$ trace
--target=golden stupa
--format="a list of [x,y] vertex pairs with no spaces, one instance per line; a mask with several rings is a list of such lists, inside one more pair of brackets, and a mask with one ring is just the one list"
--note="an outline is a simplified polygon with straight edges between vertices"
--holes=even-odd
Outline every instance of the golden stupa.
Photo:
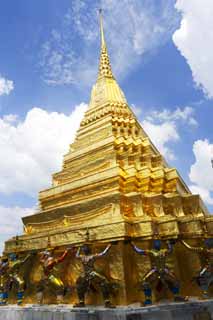
[[[213,220],[198,194],[193,196],[175,168],[170,167],[148,137],[129,106],[121,89],[113,76],[104,36],[102,18],[100,16],[101,36],[101,48],[99,70],[97,80],[92,90],[89,106],[77,132],[75,140],[70,146],[69,151],[63,158],[63,166],[61,171],[52,175],[52,187],[39,193],[40,210],[34,214],[23,218],[24,234],[9,240],[5,243],[5,253],[20,252],[24,254],[32,250],[42,250],[50,246],[57,247],[56,254],[68,246],[80,246],[85,243],[90,243],[94,252],[99,251],[110,242],[118,240],[118,244],[112,247],[108,255],[99,263],[99,267],[112,279],[119,284],[119,289],[113,301],[115,304],[126,305],[143,299],[143,294],[136,289],[139,278],[150,269],[149,259],[138,256],[129,245],[125,245],[124,240],[130,238],[144,248],[151,247],[153,238],[168,239],[182,237],[192,244],[198,243],[200,238],[213,237]],[[181,284],[181,290],[184,295],[199,295],[199,288],[189,280],[191,276],[200,263],[199,258],[177,243],[171,259],[172,264]],[[63,271],[66,281],[72,286],[81,271],[80,265],[73,257],[66,262]],[[32,284],[40,278],[38,264],[36,256],[34,262],[28,269]],[[25,301],[35,301],[34,292],[28,287]],[[90,298],[93,304],[100,302],[99,295],[94,295]],[[70,303],[76,300],[75,292],[69,298]]]

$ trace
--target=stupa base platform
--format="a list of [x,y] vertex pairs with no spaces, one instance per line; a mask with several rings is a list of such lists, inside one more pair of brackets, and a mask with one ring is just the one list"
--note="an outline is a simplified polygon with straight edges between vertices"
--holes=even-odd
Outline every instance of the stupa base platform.
[[5,306],[0,308],[0,320],[209,320],[213,319],[213,299],[209,300],[201,301],[194,301],[179,303],[166,303],[155,305],[148,307],[118,307],[114,309],[108,309],[101,307],[79,308],[73,308],[69,305],[57,306],[52,305],[36,306],[28,305],[23,307],[19,307],[12,305]]

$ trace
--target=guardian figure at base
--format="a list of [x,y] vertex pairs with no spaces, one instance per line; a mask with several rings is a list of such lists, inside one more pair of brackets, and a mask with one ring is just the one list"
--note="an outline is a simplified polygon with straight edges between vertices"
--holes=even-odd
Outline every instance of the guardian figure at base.
[[[97,259],[105,256],[111,247],[111,243],[100,253],[96,254],[92,254],[90,247],[88,245],[84,245],[82,248],[79,248],[76,254],[76,258],[81,260],[82,266],[83,264],[83,269],[84,273],[77,280],[76,284],[79,301],[74,307],[85,307],[85,294],[89,291],[93,284],[98,286],[101,290],[105,303],[105,307],[114,307],[110,301],[110,284],[107,278],[103,275],[96,271],[94,264]],[[83,254],[81,254],[81,250],[82,251]]]
[[203,298],[209,298],[209,296],[208,292],[209,288],[213,283],[213,238],[205,239],[204,246],[200,247],[195,247],[188,244],[188,243],[183,240],[181,242],[186,248],[199,254],[201,265],[201,267],[197,274],[195,278],[197,283],[202,291]]
[[7,282],[10,289],[14,286],[16,287],[17,293],[17,304],[20,305],[22,304],[24,295],[25,287],[26,286],[22,273],[22,269],[24,265],[27,261],[33,255],[32,253],[28,254],[25,258],[21,259],[17,253],[10,253],[8,256],[9,263],[8,270],[8,277]]
[[8,280],[8,273],[9,265],[8,258],[7,256],[4,256],[0,257],[0,305],[2,306],[7,304],[8,296],[9,285]]
[[37,287],[37,300],[38,304],[41,304],[43,300],[43,295],[45,288],[51,286],[55,291],[57,298],[57,303],[62,303],[64,294],[65,292],[65,286],[62,280],[58,274],[57,265],[63,262],[68,254],[69,250],[65,250],[63,254],[59,257],[58,258],[54,258],[54,257],[50,250],[46,250],[42,252],[41,251],[39,261],[41,265],[43,270],[43,274],[41,279]]
[[153,249],[149,250],[144,250],[138,247],[133,243],[131,243],[132,247],[133,247],[134,251],[141,255],[150,257],[151,269],[144,275],[141,282],[145,297],[144,305],[148,305],[152,304],[152,290],[154,283],[160,281],[162,285],[168,288],[173,293],[175,301],[183,301],[184,299],[180,297],[179,292],[180,291],[179,284],[176,277],[174,273],[170,271],[167,262],[167,257],[171,254],[173,250],[173,246],[175,242],[171,240],[167,242],[168,249],[161,248],[161,240],[154,240]]

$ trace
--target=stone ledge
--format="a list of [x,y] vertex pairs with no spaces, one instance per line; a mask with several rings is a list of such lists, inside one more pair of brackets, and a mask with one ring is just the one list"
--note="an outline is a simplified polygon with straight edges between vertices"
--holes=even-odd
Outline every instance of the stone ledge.
[[101,307],[79,308],[73,308],[69,305],[63,305],[59,306],[49,305],[40,306],[28,305],[21,307],[11,305],[0,307],[0,320],[209,320],[213,319],[213,300],[207,300],[203,301],[198,301],[178,303],[161,304],[148,307],[118,307],[114,309],[108,309]]

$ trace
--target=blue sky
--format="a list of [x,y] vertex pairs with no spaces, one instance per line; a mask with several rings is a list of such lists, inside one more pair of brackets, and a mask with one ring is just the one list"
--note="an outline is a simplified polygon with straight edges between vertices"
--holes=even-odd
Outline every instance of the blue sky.
[[1,23],[0,36],[0,144],[1,148],[0,171],[0,189],[1,241],[21,231],[20,217],[34,211],[37,204],[37,192],[51,184],[51,173],[60,170],[63,155],[68,149],[90,97],[91,86],[96,81],[99,51],[99,28],[97,14],[97,8],[103,7],[106,38],[113,71],[130,105],[138,116],[144,128],[171,165],[176,167],[193,192],[200,193],[209,209],[213,211],[213,170],[209,161],[213,155],[213,133],[212,129],[213,109],[213,77],[212,36],[213,25],[212,21],[213,5],[211,0],[107,0],[103,1],[75,0],[39,0],[35,1],[23,0],[10,0],[1,2],[0,19]]

